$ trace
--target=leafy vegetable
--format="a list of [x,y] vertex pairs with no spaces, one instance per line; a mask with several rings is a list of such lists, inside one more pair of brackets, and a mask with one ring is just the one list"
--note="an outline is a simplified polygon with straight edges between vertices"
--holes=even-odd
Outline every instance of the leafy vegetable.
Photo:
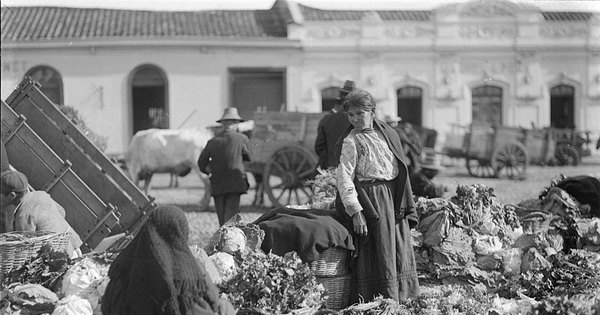
[[250,308],[257,308],[267,313],[278,314],[288,313],[295,309],[307,307],[318,307],[324,303],[325,299],[323,286],[317,282],[308,265],[303,263],[295,252],[289,253],[282,257],[271,253],[267,254],[257,251],[249,254],[241,264],[237,275],[220,285],[220,289],[237,309]]
[[24,263],[22,266],[16,269],[12,269],[3,282],[4,287],[13,282],[40,284],[49,289],[54,290],[60,279],[66,272],[72,264],[72,262],[67,253],[63,251],[56,251],[52,249],[51,245],[47,244],[40,248],[37,256]]

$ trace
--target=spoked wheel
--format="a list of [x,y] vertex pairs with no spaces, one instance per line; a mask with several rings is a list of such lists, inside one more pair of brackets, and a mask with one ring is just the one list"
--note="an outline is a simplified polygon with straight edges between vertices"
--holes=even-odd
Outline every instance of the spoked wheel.
[[490,178],[495,176],[495,173],[489,161],[477,159],[473,159],[467,158],[466,161],[466,166],[468,171],[471,176],[483,178]]
[[309,203],[312,194],[310,188],[305,184],[316,168],[317,160],[313,153],[302,147],[299,146],[283,147],[275,152],[266,163],[263,178],[264,187],[270,200],[274,206],[280,207],[288,205],[296,205]]
[[526,178],[526,170],[529,162],[526,148],[520,143],[516,142],[512,142],[495,149],[491,158],[491,163],[497,177],[506,177],[512,179],[522,179]]
[[567,145],[559,145],[556,149],[555,156],[559,162],[560,165],[567,166],[577,166],[580,162],[580,156],[577,150],[573,146]]

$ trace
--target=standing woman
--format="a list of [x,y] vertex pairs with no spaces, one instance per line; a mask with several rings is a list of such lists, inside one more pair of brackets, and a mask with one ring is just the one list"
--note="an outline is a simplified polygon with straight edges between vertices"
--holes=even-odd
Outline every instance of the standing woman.
[[356,250],[356,259],[352,273],[352,283],[351,302],[357,302],[360,296],[367,301],[380,294],[397,301],[419,295],[419,287],[410,230],[417,225],[418,220],[401,142],[396,131],[375,116],[376,104],[371,94],[363,90],[355,90],[345,97],[344,108],[348,114],[351,125],[338,143],[339,164],[336,170],[337,185],[340,197],[336,205],[336,211],[343,222],[354,234]]

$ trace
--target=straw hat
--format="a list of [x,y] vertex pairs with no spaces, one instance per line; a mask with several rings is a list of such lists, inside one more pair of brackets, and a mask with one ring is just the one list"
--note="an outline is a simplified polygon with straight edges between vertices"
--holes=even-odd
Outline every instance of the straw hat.
[[244,122],[245,120],[241,118],[236,107],[229,107],[224,110],[224,113],[222,117],[218,120],[216,121],[219,123],[223,121],[233,121]]

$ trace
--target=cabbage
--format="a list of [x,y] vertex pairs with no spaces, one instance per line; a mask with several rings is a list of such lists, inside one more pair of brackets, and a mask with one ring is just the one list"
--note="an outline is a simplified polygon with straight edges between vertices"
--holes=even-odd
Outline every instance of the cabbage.
[[59,301],[56,306],[52,315],[92,315],[93,313],[92,307],[90,303],[87,299],[80,297],[76,295],[69,295]]
[[206,249],[207,254],[211,255],[216,252],[224,252],[233,255],[239,252],[243,253],[245,251],[247,243],[247,239],[245,233],[239,228],[235,226],[231,225],[225,225],[220,227],[211,238],[208,245]]
[[227,281],[236,275],[238,269],[236,263],[235,258],[230,254],[223,252],[218,252],[208,257],[212,262],[218,271],[222,281]]
[[92,308],[95,309],[104,293],[104,290],[108,282],[108,272],[109,266],[98,263],[97,261],[91,258],[85,258],[69,268],[69,269],[65,274],[62,282],[61,293],[63,296],[78,295],[78,296],[88,300]]

